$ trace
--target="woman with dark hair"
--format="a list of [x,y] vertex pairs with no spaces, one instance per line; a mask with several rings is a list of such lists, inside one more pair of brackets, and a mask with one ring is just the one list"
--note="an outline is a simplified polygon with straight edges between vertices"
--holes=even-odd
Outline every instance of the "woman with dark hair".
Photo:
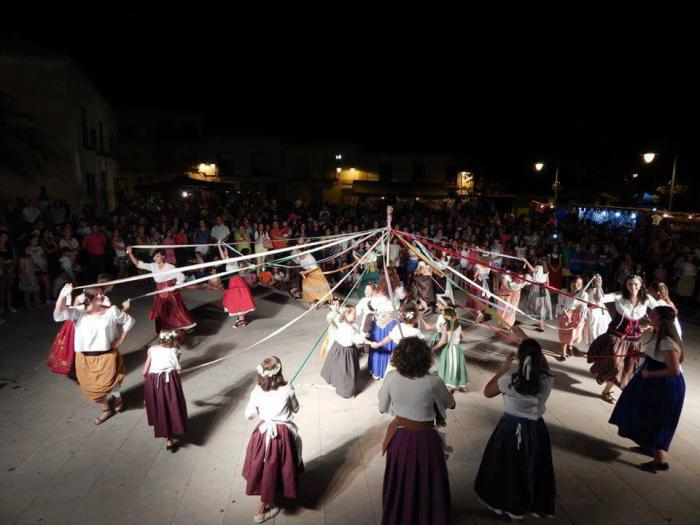
[[556,310],[557,314],[559,328],[558,333],[559,340],[561,344],[561,355],[556,358],[560,361],[565,361],[570,349],[573,355],[573,347],[582,340],[587,311],[586,304],[588,300],[588,295],[583,289],[583,279],[576,275],[572,277],[567,288],[560,290],[568,295],[560,294],[558,298]]
[[[475,482],[475,490],[479,498],[495,513],[508,516],[511,520],[522,519],[528,512],[541,517],[552,517],[555,512],[555,482],[550,440],[548,430],[542,417],[545,411],[545,405],[553,387],[553,379],[539,343],[533,339],[524,339],[516,352],[510,353],[500,368],[484,388],[484,394],[488,399],[502,394],[505,411],[487,444]],[[517,368],[513,370],[512,363],[517,355]]]
[[589,288],[586,291],[588,295],[588,301],[598,306],[598,308],[589,305],[584,329],[584,343],[591,344],[596,338],[605,333],[612,319],[605,305],[604,300],[603,281],[601,275],[597,274],[592,277]]
[[[54,311],[54,321],[59,322],[71,320],[75,323],[74,342],[76,375],[82,392],[86,398],[97,403],[102,408],[102,414],[94,420],[97,426],[113,415],[113,411],[121,412],[123,405],[120,388],[126,372],[124,361],[118,349],[135,323],[133,318],[115,306],[106,307],[103,303],[104,297],[102,288],[86,288],[83,293],[84,297],[83,308],[71,307],[66,306],[66,299],[72,293],[72,284],[67,284],[61,289]],[[114,408],[110,406],[110,398],[114,398]],[[125,311],[129,305],[128,301],[123,304]]]
[[[153,305],[150,314],[150,319],[155,321],[155,329],[158,334],[163,330],[168,331],[178,330],[187,331],[195,327],[196,323],[185,305],[179,290],[157,292],[154,296]],[[185,282],[185,275],[178,271],[176,267],[165,261],[165,251],[161,248],[157,248],[153,253],[153,263],[142,262],[133,255],[131,246],[126,247],[126,253],[137,268],[151,272],[156,285],[156,290],[164,290],[176,284],[181,284]]]
[[433,352],[440,350],[438,358],[438,374],[451,391],[457,390],[464,392],[469,382],[468,371],[463,348],[461,344],[462,338],[462,330],[459,324],[456,310],[452,307],[446,307],[443,313],[444,322],[440,330],[440,338],[432,348]]
[[[238,318],[233,326],[235,328],[246,326],[248,322],[245,317],[247,313],[254,311],[256,308],[250,289],[241,272],[228,274],[228,288],[224,294],[223,299],[223,306],[230,318],[235,316]],[[240,269],[241,265],[238,262],[234,261],[226,264],[225,271],[230,272]],[[219,244],[218,248],[222,260],[229,259],[228,248],[223,245]]]
[[292,421],[294,413],[298,412],[299,406],[293,387],[285,381],[282,371],[282,364],[278,357],[273,356],[264,359],[257,367],[258,383],[252,392],[245,410],[246,419],[260,418],[260,422],[252,433],[247,448],[242,474],[246,481],[246,495],[260,495],[260,502],[253,520],[257,523],[261,523],[272,518],[278,514],[280,509],[276,504],[276,497],[279,492],[287,500],[297,499],[299,475],[303,470],[301,443],[297,427]]
[[432,363],[432,354],[425,342],[415,337],[410,337],[402,340],[393,351],[392,364],[395,369],[387,374],[378,395],[380,413],[391,413],[395,418],[389,425],[383,445],[383,453],[387,455],[382,494],[382,524],[395,525],[409,523],[416,525],[442,525],[450,522],[450,495],[449,482],[442,439],[434,427],[435,416],[445,419],[447,410],[455,407],[454,398],[437,375],[429,373]]
[[363,299],[365,289],[368,284],[376,284],[380,278],[380,274],[377,263],[377,255],[371,248],[371,243],[367,240],[363,245],[361,250],[357,251],[353,250],[352,255],[355,260],[359,262],[358,268],[360,268],[362,276],[357,286],[357,291],[359,299]]
[[[302,279],[301,283],[302,295],[302,299],[308,303],[329,302],[331,298],[330,293],[330,288],[325,276],[311,253],[307,253],[298,257],[298,261],[301,266],[299,273]],[[300,248],[295,252],[298,253],[303,250],[302,246],[307,242],[302,236],[298,242]]]
[[433,278],[433,272],[432,267],[422,260],[418,264],[414,276],[414,282],[421,315],[426,315],[432,312],[436,301]]
[[595,339],[588,349],[588,362],[592,363],[591,370],[599,384],[605,383],[606,385],[601,395],[602,399],[611,404],[616,401],[611,392],[614,385],[623,390],[634,373],[638,353],[641,345],[641,324],[646,321],[648,310],[657,306],[657,301],[648,294],[642,278],[635,274],[631,274],[625,279],[622,294],[607,294],[601,299],[604,303],[615,301],[614,315],[606,333]]
[[638,445],[633,450],[649,455],[653,455],[653,460],[640,465],[640,469],[652,472],[668,470],[667,453],[681,415],[685,394],[685,385],[681,365],[683,361],[683,345],[674,323],[676,316],[675,310],[668,306],[659,306],[654,309],[651,316],[652,336],[644,345],[645,362],[623,391],[610,419],[610,423],[617,426],[619,435],[635,441]]
[[674,325],[678,334],[682,338],[683,334],[678,317],[678,310],[674,302],[670,298],[669,289],[666,283],[655,281],[650,284],[648,291],[652,297],[656,300],[658,306],[670,306],[676,313],[674,321]]

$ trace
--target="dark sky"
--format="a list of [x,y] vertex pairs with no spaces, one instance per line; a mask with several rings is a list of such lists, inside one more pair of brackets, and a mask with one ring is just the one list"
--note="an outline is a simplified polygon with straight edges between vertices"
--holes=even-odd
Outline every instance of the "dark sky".
[[588,2],[458,2],[469,7],[456,10],[431,2],[326,2],[319,5],[305,2],[190,2],[153,7],[154,2],[94,2],[78,9],[62,5],[44,9],[41,16],[19,16],[10,22],[11,33],[69,53],[94,79],[116,106],[161,106],[206,109],[210,127],[242,134],[266,134],[302,138],[353,140],[381,148],[457,151],[476,162],[502,162],[504,158],[520,163],[529,158],[551,156],[594,166],[638,163],[637,152],[649,146],[666,150],[679,143],[686,152],[696,136],[687,130],[698,118],[698,45],[692,17],[682,3],[656,2],[654,7],[637,6],[610,8],[614,1],[598,5]]

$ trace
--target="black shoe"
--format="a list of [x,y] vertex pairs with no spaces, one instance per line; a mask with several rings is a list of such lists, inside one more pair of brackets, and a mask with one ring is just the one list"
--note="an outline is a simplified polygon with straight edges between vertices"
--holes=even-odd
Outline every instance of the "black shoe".
[[632,447],[630,447],[630,451],[633,452],[650,457],[654,458],[654,453],[651,451],[642,447],[636,446]]
[[649,462],[641,464],[639,469],[649,472],[655,473],[658,471],[668,471],[670,467],[669,467],[668,463],[659,463],[655,460]]
[[564,362],[568,359],[564,356],[563,356],[560,355],[556,357],[557,361]]

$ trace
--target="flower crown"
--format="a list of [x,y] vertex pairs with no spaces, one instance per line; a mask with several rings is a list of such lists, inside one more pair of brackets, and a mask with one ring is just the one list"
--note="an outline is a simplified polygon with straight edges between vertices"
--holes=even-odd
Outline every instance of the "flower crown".
[[277,363],[273,368],[269,370],[265,370],[261,365],[257,365],[256,369],[258,374],[263,377],[272,377],[278,374],[281,370],[281,363]]
[[171,340],[177,338],[177,334],[175,330],[171,331],[161,331],[159,335],[159,340],[164,341]]
[[407,320],[411,320],[414,318],[415,314],[413,311],[407,311],[409,312],[405,312],[404,317]]

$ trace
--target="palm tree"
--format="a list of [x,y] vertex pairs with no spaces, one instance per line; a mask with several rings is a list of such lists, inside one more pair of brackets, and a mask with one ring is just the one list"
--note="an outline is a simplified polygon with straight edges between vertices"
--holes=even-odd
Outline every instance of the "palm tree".
[[31,115],[19,109],[15,100],[12,96],[0,92],[0,171],[5,171],[17,174],[32,179],[44,173],[46,161],[55,156],[44,135],[36,125]]

